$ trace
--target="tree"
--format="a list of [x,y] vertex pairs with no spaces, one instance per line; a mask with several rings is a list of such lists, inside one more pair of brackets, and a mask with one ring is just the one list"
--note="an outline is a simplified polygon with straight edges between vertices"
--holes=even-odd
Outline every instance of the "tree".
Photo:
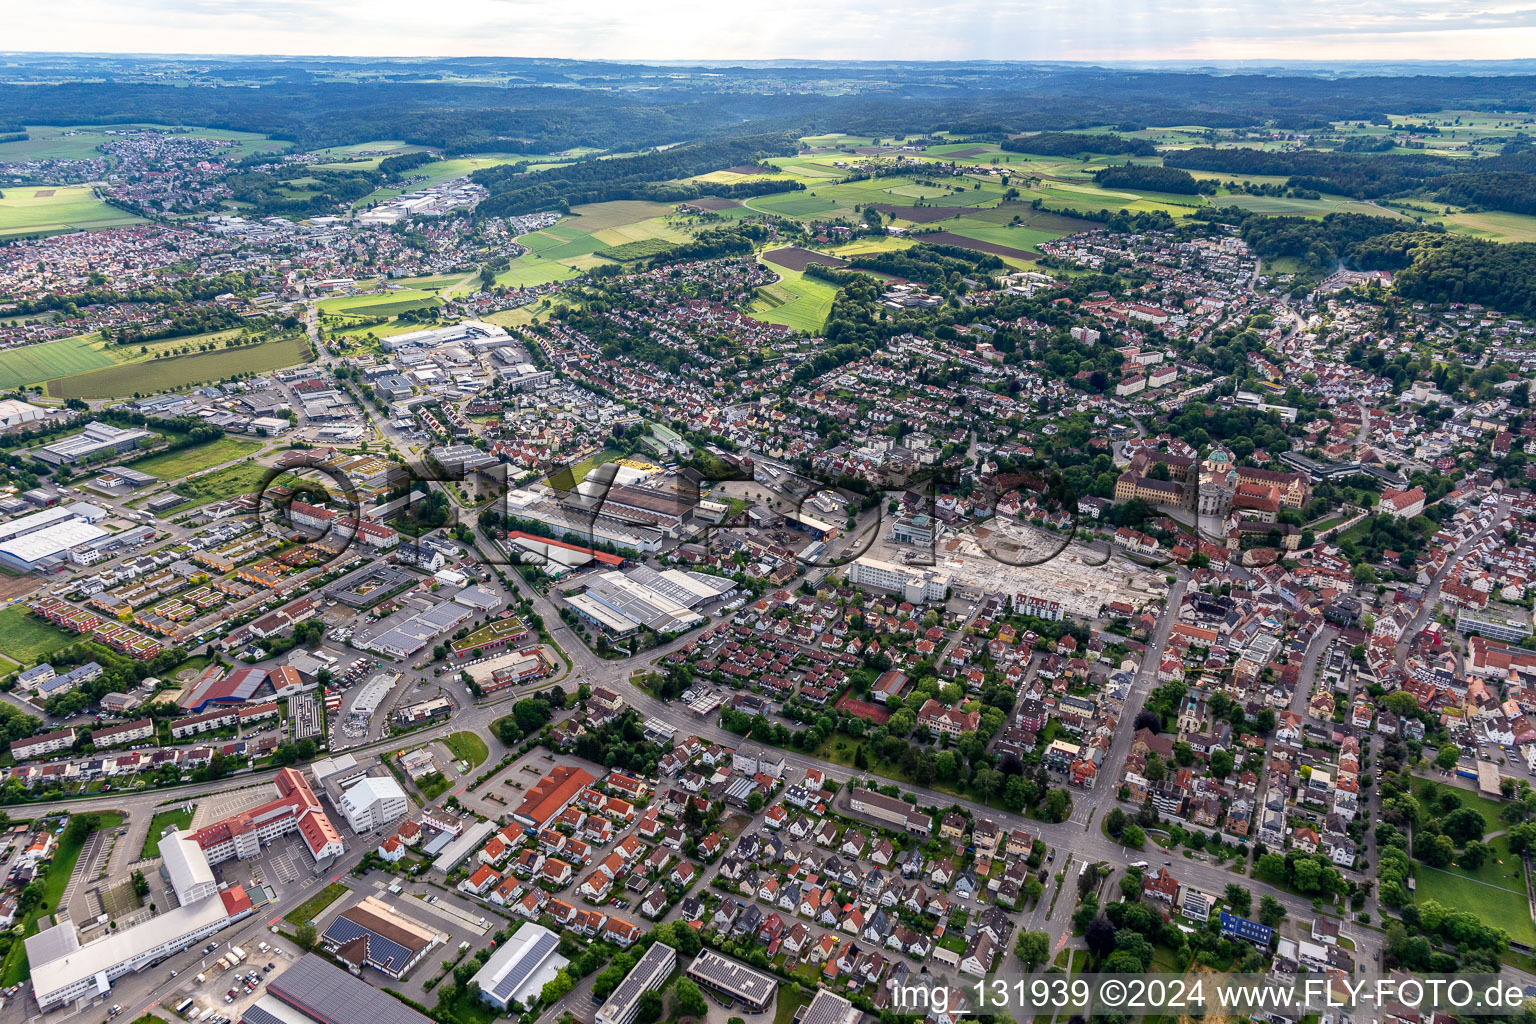
[[1048,820],[1058,822],[1065,820],[1071,808],[1071,796],[1065,789],[1053,788],[1046,795],[1044,803],[1044,813]]
[[1234,766],[1234,757],[1228,750],[1218,749],[1211,754],[1209,764],[1211,774],[1216,778],[1223,779],[1230,774]]
[[1260,898],[1259,913],[1259,920],[1264,924],[1270,927],[1275,927],[1287,916],[1283,905],[1273,896],[1266,894]]
[[1445,867],[1451,864],[1455,854],[1454,843],[1450,837],[1442,834],[1430,837],[1426,840],[1415,842],[1415,852],[1422,861],[1432,867]]
[[658,991],[650,990],[641,995],[637,1005],[636,1024],[654,1024],[662,1015],[664,1006],[662,996]]
[[1252,894],[1247,888],[1237,883],[1227,883],[1224,892],[1225,899],[1232,911],[1240,916],[1246,917],[1252,910]]
[[1470,840],[1461,854],[1457,859],[1457,863],[1460,868],[1471,871],[1475,871],[1485,863],[1490,849],[1487,845],[1478,840]]
[[1084,931],[1084,940],[1089,950],[1097,959],[1102,960],[1114,949],[1116,937],[1116,928],[1104,915],[1098,915],[1088,924]]
[[317,934],[314,924],[310,921],[304,921],[295,928],[294,939],[299,946],[307,950],[311,950],[315,947],[317,940]]
[[1437,767],[1447,771],[1454,769],[1460,757],[1460,749],[1454,744],[1447,744],[1440,747],[1435,757],[1434,762]]
[[1485,831],[1485,822],[1481,814],[1472,808],[1462,807],[1449,813],[1441,822],[1442,830],[1458,845],[1463,845],[1472,840],[1481,840]]
[[676,1016],[704,1017],[708,1012],[708,1006],[696,983],[685,977],[678,979],[674,986],[673,1011]]
[[1050,951],[1049,935],[1043,931],[1021,931],[1015,944],[1015,954],[1026,966],[1032,969],[1043,963],[1048,959]]

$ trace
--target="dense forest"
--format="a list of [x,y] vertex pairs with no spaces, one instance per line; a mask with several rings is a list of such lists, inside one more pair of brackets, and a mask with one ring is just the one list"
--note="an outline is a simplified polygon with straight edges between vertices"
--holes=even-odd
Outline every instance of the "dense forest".
[[1195,179],[1187,171],[1155,165],[1128,164],[1106,167],[1094,173],[1094,181],[1107,189],[1119,188],[1141,189],[1194,196],[1198,191]]
[[1365,199],[1377,199],[1431,189],[1442,202],[1454,202],[1525,214],[1536,210],[1536,153],[1525,147],[1497,156],[1471,160],[1430,153],[1384,154],[1317,151],[1313,150],[1282,152],[1240,148],[1199,147],[1165,154],[1167,166],[1232,174],[1288,176],[1288,186]]
[[1348,213],[1331,213],[1319,219],[1265,216],[1230,207],[1209,213],[1210,219],[1241,225],[1241,233],[1245,242],[1266,260],[1289,259],[1298,261],[1315,274],[1331,272],[1340,262],[1352,257],[1353,246],[1364,240],[1403,231],[1409,223],[1399,218]]
[[1118,155],[1155,156],[1158,152],[1150,141],[1129,138],[1113,133],[1087,135],[1075,133],[1047,131],[1025,137],[1004,139],[999,146],[1005,151],[1054,156],[1069,156],[1091,153]]
[[478,210],[488,216],[507,216],[554,208],[564,210],[576,204],[617,200],[647,199],[664,202],[679,202],[707,195],[740,197],[803,189],[802,185],[789,179],[739,182],[729,186],[714,182],[696,184],[678,180],[730,167],[757,164],[764,156],[795,154],[798,142],[790,133],[694,143],[632,157],[581,161],[527,174],[522,163],[479,169],[470,176],[491,193]]
[[1436,303],[1455,302],[1484,304],[1509,312],[1527,315],[1536,313],[1536,243],[1495,243],[1449,233],[1403,232],[1363,239],[1350,247],[1350,260],[1363,267],[1395,270],[1395,291],[1402,297]]
[[[1329,78],[1279,73],[1120,72],[1095,67],[996,62],[808,62],[770,67],[668,66],[662,78],[652,66],[614,62],[502,58],[468,58],[395,62],[386,59],[134,57],[105,62],[77,55],[29,55],[0,68],[0,108],[18,132],[26,124],[170,123],[258,131],[311,148],[393,138],[455,152],[549,153],[581,145],[620,151],[721,135],[786,130],[846,130],[858,134],[948,131],[969,135],[1054,131],[1110,124],[1198,124],[1218,128],[1270,123],[1282,128],[1316,128],[1340,119],[1383,120],[1383,110],[1527,109],[1536,103],[1536,76],[1390,75]],[[197,89],[162,83],[196,75]]]

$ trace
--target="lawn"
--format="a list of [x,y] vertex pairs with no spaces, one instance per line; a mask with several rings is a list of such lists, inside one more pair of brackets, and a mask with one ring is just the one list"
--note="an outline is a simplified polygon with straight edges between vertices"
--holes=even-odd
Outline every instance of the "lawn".
[[0,610],[0,636],[4,636],[4,650],[7,656],[24,664],[33,664],[47,659],[50,655],[74,642],[75,638],[30,615],[23,606],[14,605]]
[[800,1009],[811,1001],[811,997],[803,995],[801,985],[780,984],[777,998],[777,1002],[773,1024],[794,1024],[795,1016]]
[[1419,864],[1415,869],[1418,899],[1432,898],[1447,908],[1472,911],[1488,925],[1505,930],[1514,941],[1529,945],[1536,941],[1536,931],[1533,927],[1527,899],[1523,887],[1518,891],[1484,883],[1469,877]]
[[488,748],[484,741],[473,732],[461,731],[449,735],[444,742],[456,759],[467,762],[471,769],[484,762],[488,756]]
[[48,381],[48,394],[56,398],[126,398],[172,390],[196,384],[219,382],[232,377],[262,373],[304,362],[308,357],[308,347],[301,338],[294,336],[236,348],[174,356],[170,358],[124,363]]
[[6,187],[0,202],[0,239],[31,234],[59,233],[73,230],[115,227],[142,222],[141,218],[106,204],[96,197],[92,189],[86,186],[18,187]]
[[253,454],[263,447],[262,442],[226,437],[209,442],[173,452],[150,456],[132,463],[133,468],[165,480],[189,475],[216,465]]
[[765,322],[781,324],[800,331],[816,333],[822,329],[829,314],[838,289],[831,283],[780,267],[772,267],[782,277],[778,283],[761,287],[747,313],[754,318]]
[[350,891],[347,885],[337,882],[331,882],[319,892],[284,915],[285,919],[296,925],[313,920],[328,907]]
[[159,855],[159,841],[165,830],[173,825],[180,830],[190,829],[192,818],[192,811],[175,808],[157,813],[152,820],[140,856],[142,858],[151,858]]

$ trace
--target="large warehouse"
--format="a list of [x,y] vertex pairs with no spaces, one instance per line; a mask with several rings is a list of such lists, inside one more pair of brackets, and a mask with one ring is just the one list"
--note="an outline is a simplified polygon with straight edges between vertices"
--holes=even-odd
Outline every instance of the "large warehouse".
[[628,635],[643,626],[662,634],[675,634],[701,624],[704,617],[696,610],[707,607],[733,594],[736,583],[727,577],[674,569],[659,572],[646,566],[637,566],[627,572],[611,571],[595,575],[587,580],[585,592],[568,598],[568,605],[585,620],[613,636]]
[[507,942],[494,952],[472,979],[479,986],[481,999],[504,1012],[513,1000],[526,1007],[569,961],[558,953],[559,936],[547,928],[530,922],[523,924]]
[[317,954],[309,952],[268,983],[265,995],[246,1008],[240,1024],[432,1024],[430,1019],[391,996],[329,963]]

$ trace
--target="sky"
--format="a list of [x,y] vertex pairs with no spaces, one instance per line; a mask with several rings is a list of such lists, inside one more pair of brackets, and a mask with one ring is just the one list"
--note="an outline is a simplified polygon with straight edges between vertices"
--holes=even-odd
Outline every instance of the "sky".
[[6,18],[6,49],[67,52],[388,56],[496,56],[671,60],[685,59],[1124,60],[1415,60],[1513,59],[1536,56],[1536,0],[1116,0],[776,0],[772,3],[722,3],[717,0],[586,0],[576,3],[546,0],[137,0],[63,0],[13,5]]

